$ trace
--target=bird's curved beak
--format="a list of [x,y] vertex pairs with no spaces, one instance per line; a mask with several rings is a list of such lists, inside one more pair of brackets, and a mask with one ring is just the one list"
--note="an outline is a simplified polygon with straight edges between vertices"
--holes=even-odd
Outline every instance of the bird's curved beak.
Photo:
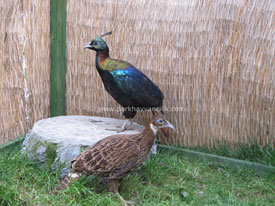
[[174,125],[167,121],[167,125],[166,123],[165,127],[168,127],[174,130],[175,130],[175,129]]
[[86,45],[85,45],[83,49],[91,49],[92,47],[92,45],[88,44]]

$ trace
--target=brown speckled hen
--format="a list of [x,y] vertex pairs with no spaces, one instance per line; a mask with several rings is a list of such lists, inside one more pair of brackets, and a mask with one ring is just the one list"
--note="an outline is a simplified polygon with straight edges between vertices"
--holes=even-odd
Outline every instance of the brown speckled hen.
[[142,163],[146,158],[150,151],[155,140],[158,129],[170,127],[174,129],[173,125],[167,121],[163,115],[159,113],[149,122],[143,131],[137,134],[121,135],[115,135],[107,137],[103,139],[77,156],[72,162],[71,169],[69,176],[65,178],[57,188],[56,186],[56,190],[65,189],[67,186],[70,180],[76,180],[84,174],[90,175],[92,174],[96,174],[104,178],[107,182],[110,192],[115,192],[126,205],[126,203],[118,192],[120,182],[123,177],[142,164]]

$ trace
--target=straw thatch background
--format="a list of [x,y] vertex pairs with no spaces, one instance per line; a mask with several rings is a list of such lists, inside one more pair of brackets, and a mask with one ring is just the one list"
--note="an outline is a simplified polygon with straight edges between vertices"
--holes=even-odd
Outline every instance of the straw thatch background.
[[[181,145],[192,146],[206,144],[210,146],[218,141],[231,143],[250,142],[257,141],[259,145],[275,144],[275,5],[275,1],[243,0],[210,0],[206,1],[190,0],[135,0],[131,1],[117,0],[85,0],[79,1],[67,0],[67,75],[66,108],[67,114],[98,115],[123,118],[122,112],[112,111],[103,111],[104,107],[118,109],[118,104],[108,95],[95,68],[95,52],[82,49],[90,40],[112,29],[113,36],[104,37],[110,48],[112,57],[128,61],[140,69],[159,85],[165,96],[166,117],[178,128],[167,142]],[[0,69],[0,144],[28,132],[35,121],[49,116],[50,62],[49,55],[50,9],[50,1],[34,0],[10,0],[0,2],[1,33],[0,37],[1,41],[0,48],[1,56]],[[139,112],[135,120],[144,125],[151,114]]]
[[[176,125],[177,130],[168,142],[189,146],[206,144],[212,145],[217,141],[226,141],[230,143],[257,141],[261,145],[274,142],[275,128],[275,59],[274,55],[275,43],[275,1],[247,0],[243,1],[225,0],[198,1],[194,0],[152,0],[116,1],[106,0],[94,1],[88,0],[78,1],[68,0],[67,9],[67,114],[101,115],[124,118],[119,112],[101,111],[102,107],[110,107],[117,108],[118,104],[110,97],[104,89],[100,78],[95,68],[95,52],[83,50],[83,46],[91,40],[107,31],[112,30],[113,36],[104,37],[110,48],[112,57],[128,61],[140,69],[159,85],[165,96],[164,104],[168,109],[179,107],[184,111],[170,111],[166,112],[168,119]],[[135,120],[143,124],[146,115],[138,114]]]
[[33,123],[39,119],[45,118],[49,116],[49,77],[50,73],[49,44],[50,19],[49,14],[49,1],[39,0],[9,0],[0,2],[0,17],[1,21],[0,32],[0,94],[0,145],[19,136],[23,135],[31,129]]

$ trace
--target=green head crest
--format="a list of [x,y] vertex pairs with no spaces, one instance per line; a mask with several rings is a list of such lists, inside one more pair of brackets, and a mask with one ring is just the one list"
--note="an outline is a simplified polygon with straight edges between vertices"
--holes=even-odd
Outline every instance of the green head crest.
[[101,50],[105,50],[107,47],[107,46],[106,42],[101,38],[107,35],[111,35],[112,33],[112,31],[108,32],[107,32],[100,36],[94,39],[92,39],[92,40],[89,44],[84,47],[85,48],[86,48],[97,51]]

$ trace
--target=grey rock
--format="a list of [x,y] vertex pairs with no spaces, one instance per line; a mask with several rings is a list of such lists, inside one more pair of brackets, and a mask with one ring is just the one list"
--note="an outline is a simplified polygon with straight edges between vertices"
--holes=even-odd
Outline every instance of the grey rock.
[[41,163],[45,163],[46,161],[45,157],[46,151],[46,147],[42,146],[39,146],[36,151],[37,157]]
[[[44,166],[49,167],[52,169],[61,169],[62,176],[68,174],[70,163],[78,154],[94,144],[98,141],[108,136],[118,134],[115,130],[121,127],[125,120],[111,118],[91,116],[59,116],[57,117],[42,119],[35,123],[32,129],[23,142],[22,151],[24,153],[28,156],[31,161],[39,161]],[[119,133],[120,134],[133,134],[142,131],[144,127],[134,122],[132,129]],[[152,152],[156,152],[156,147],[154,147]]]
[[62,179],[69,174],[70,170],[70,169],[65,167],[65,168],[62,169],[61,172],[60,176],[61,178]]

